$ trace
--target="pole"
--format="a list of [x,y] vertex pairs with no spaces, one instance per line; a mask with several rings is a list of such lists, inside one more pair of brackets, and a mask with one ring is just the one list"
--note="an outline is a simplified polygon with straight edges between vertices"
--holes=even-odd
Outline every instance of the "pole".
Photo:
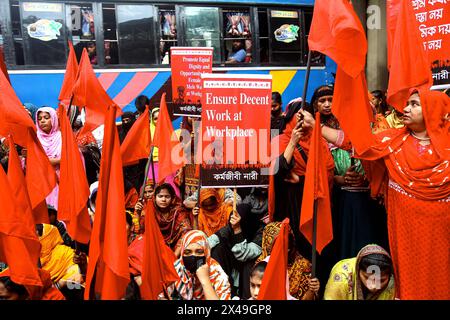
[[311,278],[315,278],[316,276],[316,249],[317,229],[317,218],[318,200],[314,198],[313,222],[313,227],[312,246],[312,271]]
[[139,198],[142,199],[144,195],[144,190],[146,185],[148,174],[148,173],[150,166],[150,162],[153,160],[150,160],[154,157],[152,157],[153,153],[153,147],[151,147],[151,150],[148,157],[145,169],[145,172],[143,184],[141,188]]
[[151,147],[150,157],[151,171],[152,169],[153,182],[154,190],[156,187],[157,182],[156,184],[156,182],[155,171],[153,157],[154,146]]
[[199,167],[199,178],[197,192],[197,202],[196,207],[200,207],[200,197],[201,185],[201,181],[202,167],[200,162]]
[[307,66],[306,71],[304,84],[302,98],[301,105],[301,109],[305,110],[304,109],[306,102],[306,98],[308,85],[309,81],[311,65],[311,50],[308,51]]

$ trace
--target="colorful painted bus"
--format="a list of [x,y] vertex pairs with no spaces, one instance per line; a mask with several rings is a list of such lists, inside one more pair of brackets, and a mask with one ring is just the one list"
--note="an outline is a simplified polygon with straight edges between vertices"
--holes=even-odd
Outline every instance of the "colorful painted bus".
[[[171,100],[170,46],[214,47],[213,72],[247,74],[271,74],[273,78],[273,91],[281,92],[284,106],[292,99],[302,95],[308,49],[307,40],[315,0],[251,0],[213,1],[199,0],[187,1],[171,0],[159,1],[137,0],[92,0],[88,1],[56,0],[1,0],[0,5],[0,45],[2,45],[12,84],[22,102],[57,107],[57,99],[64,75],[69,39],[73,43],[79,59],[83,48],[87,49],[96,73],[105,90],[124,111],[135,111],[134,100],[138,95],[147,95],[153,105],[158,105],[162,92],[166,92],[169,104]],[[313,55],[308,99],[316,86],[333,83],[336,66],[333,61],[321,55]],[[229,57],[235,50],[244,50],[243,59],[230,63]]]

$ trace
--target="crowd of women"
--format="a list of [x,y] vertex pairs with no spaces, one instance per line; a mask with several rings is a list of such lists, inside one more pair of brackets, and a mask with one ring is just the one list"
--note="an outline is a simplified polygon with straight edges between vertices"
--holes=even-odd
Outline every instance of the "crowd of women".
[[[278,139],[281,153],[277,160],[279,169],[267,188],[212,189],[200,188],[195,164],[189,164],[159,185],[154,185],[156,169],[146,171],[147,159],[123,169],[129,254],[130,283],[122,299],[140,299],[146,213],[152,208],[165,242],[177,258],[174,267],[180,278],[160,294],[160,299],[202,300],[257,299],[266,268],[283,220],[289,218],[289,235],[286,297],[293,300],[449,299],[450,288],[449,223],[450,202],[449,129],[450,99],[445,93],[413,90],[402,114],[388,106],[382,91],[369,93],[373,114],[372,130],[378,143],[364,154],[356,154],[352,145],[333,113],[333,86],[325,85],[315,90],[310,102],[301,108],[301,98],[290,101],[284,108],[280,93],[274,92],[272,96],[271,122],[272,139]],[[89,256],[88,247],[73,243],[63,221],[58,220],[58,187],[47,198],[50,224],[40,224],[35,227],[42,247],[39,264],[46,286],[38,296],[42,299],[82,299]],[[312,246],[299,229],[302,198],[311,132],[315,124],[314,113],[321,113],[321,127],[331,196],[333,239],[317,257],[317,277],[312,277]],[[91,133],[80,135],[82,123],[80,112],[72,108],[70,116],[90,185],[89,213],[94,219],[102,141],[101,128]],[[36,108],[28,103],[26,107],[35,122],[39,139],[57,174],[61,155],[61,135],[56,111],[49,107]],[[150,131],[153,136],[160,110],[151,106],[147,97],[140,96],[136,98],[136,113],[124,113],[118,128],[121,143],[138,117],[149,107],[150,111]],[[8,266],[0,264],[0,299],[34,299],[37,293],[10,280]],[[192,140],[181,142],[193,148],[195,134],[200,122],[186,116],[181,123],[181,128],[192,132]],[[1,163],[7,172],[7,144],[1,144]],[[154,166],[158,166],[158,150],[152,154]],[[24,159],[27,153],[19,148]]]

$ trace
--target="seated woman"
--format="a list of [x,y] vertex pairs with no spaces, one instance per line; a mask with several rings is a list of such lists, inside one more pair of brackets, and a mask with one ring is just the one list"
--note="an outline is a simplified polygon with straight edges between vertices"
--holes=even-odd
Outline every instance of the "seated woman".
[[225,189],[217,189],[209,188],[207,189],[201,189],[200,194],[200,208],[196,206],[193,210],[194,219],[193,228],[205,232],[208,237],[215,233],[228,224],[230,216],[233,211],[233,206],[230,202],[224,203],[224,197]]
[[372,244],[362,248],[356,257],[342,260],[335,265],[332,270],[327,284],[325,289],[324,300],[394,300],[395,296],[395,282],[393,272],[393,265],[390,255],[380,246]]
[[148,205],[154,205],[155,211],[155,216],[166,244],[174,251],[176,256],[179,257],[181,250],[181,242],[183,237],[188,231],[192,230],[192,224],[190,218],[190,214],[181,204],[179,200],[176,196],[174,188],[169,183],[164,183],[156,187],[153,200],[153,202]]
[[[210,250],[206,235],[202,231],[196,230],[192,230],[185,234],[182,241],[181,258],[174,262],[175,269],[180,277],[180,280],[169,286],[167,292],[173,299],[190,300],[230,300],[231,296],[231,290],[228,277],[216,260],[211,257]],[[160,299],[163,299],[163,294],[160,294]]]
[[86,261],[84,260],[80,265],[76,263],[77,258],[73,249],[63,244],[63,241],[58,230],[55,226],[48,224],[38,224],[37,227],[41,249],[40,262],[42,268],[50,273],[51,279],[57,286],[60,290],[70,282],[72,286],[73,284],[83,288],[85,280],[83,275],[86,274]]
[[64,296],[59,290],[54,287],[48,272],[42,269],[38,269],[39,275],[41,279],[43,285],[42,287],[30,286],[26,286],[18,284],[12,281],[10,277],[10,269],[6,269],[0,273],[0,300],[65,300]]
[[241,299],[247,299],[251,296],[249,284],[250,280],[250,272],[256,259],[260,256],[261,252],[262,237],[264,228],[264,224],[260,221],[259,217],[251,212],[251,206],[247,204],[242,204],[237,206],[237,212],[231,215],[229,223],[207,239],[212,249],[212,256],[222,267],[229,277],[232,287],[232,296],[238,295]]
[[[288,265],[289,292],[292,297],[299,300],[314,300],[318,298],[317,294],[320,286],[318,278],[311,278],[312,265],[310,261],[305,258],[297,251],[292,231],[290,229],[289,238]],[[281,222],[270,222],[264,229],[262,243],[262,253],[256,261],[256,263],[267,260],[265,259],[270,256],[274,242],[280,231],[281,227]]]
[[140,226],[139,227],[139,231],[140,233],[144,233],[145,229],[145,209],[147,205],[150,201],[149,201],[154,195],[154,193],[153,180],[147,178],[143,194],[143,198],[140,198],[138,202],[136,204],[134,208],[134,214],[138,216],[139,216],[139,221]]

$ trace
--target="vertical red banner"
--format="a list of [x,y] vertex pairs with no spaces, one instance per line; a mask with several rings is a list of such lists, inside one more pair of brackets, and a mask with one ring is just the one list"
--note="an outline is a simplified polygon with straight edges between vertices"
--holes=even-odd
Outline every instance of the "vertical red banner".
[[213,47],[200,48],[194,47],[171,47],[172,95],[174,115],[179,116],[201,117],[201,98],[202,92],[201,79],[201,75],[205,73],[212,73]]
[[[450,16],[450,0],[406,0],[411,2],[412,9],[413,9],[420,35],[423,41],[423,46],[428,55],[433,78],[433,85],[450,85]],[[395,31],[396,20],[401,0],[387,0],[388,44],[389,48],[392,43],[393,35]]]
[[270,163],[270,123],[272,80],[272,75],[203,74],[202,79],[202,149],[203,153],[202,166],[202,187],[238,187],[261,186],[268,184],[268,177],[263,169],[267,169]]

